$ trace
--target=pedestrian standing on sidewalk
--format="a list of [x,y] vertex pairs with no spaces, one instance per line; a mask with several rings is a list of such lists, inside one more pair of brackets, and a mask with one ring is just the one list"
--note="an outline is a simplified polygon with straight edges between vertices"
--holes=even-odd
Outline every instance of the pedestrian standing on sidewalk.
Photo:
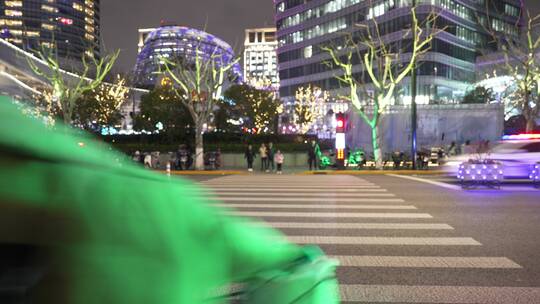
[[261,159],[261,171],[263,171],[267,170],[268,152],[267,148],[264,143],[260,146],[259,150],[259,154]]
[[277,174],[282,174],[282,166],[284,162],[284,157],[283,153],[279,150],[278,149],[274,157],[274,160],[277,166]]
[[252,147],[252,145],[248,145],[248,146],[245,152],[245,158],[247,162],[248,167],[248,171],[251,172],[253,171],[253,164],[255,157],[255,153]]
[[320,153],[320,149],[316,141],[314,140],[312,140],[308,152],[308,157],[309,169],[310,171],[314,169],[317,170],[318,168],[318,161],[317,163],[318,154]]
[[275,169],[275,153],[276,151],[274,147],[272,142],[269,142],[267,147],[268,161],[266,169],[266,172],[269,172],[270,169],[273,172]]

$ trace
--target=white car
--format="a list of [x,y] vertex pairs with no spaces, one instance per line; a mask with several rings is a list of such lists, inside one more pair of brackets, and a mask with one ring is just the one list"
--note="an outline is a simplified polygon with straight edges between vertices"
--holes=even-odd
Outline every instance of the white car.
[[[526,139],[512,139],[515,138],[528,138],[524,136],[518,137],[507,137],[510,139],[499,142],[491,148],[488,158],[492,160],[497,161],[503,164],[504,178],[519,178],[528,179],[532,166],[540,162],[540,138]],[[476,159],[475,155],[464,154],[464,155],[455,156],[448,159],[443,167],[446,172],[453,175],[456,175],[460,164],[466,162],[470,159]]]

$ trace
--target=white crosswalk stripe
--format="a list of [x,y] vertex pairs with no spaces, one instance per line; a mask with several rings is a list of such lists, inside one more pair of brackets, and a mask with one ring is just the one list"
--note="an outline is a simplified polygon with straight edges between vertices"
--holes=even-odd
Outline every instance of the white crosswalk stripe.
[[261,217],[293,217],[316,218],[368,218],[403,218],[426,219],[430,219],[433,217],[426,213],[377,213],[371,212],[367,213],[349,212],[338,213],[336,212],[286,212],[264,211],[232,211],[227,213],[238,216]]
[[[320,189],[322,188],[308,188],[304,187],[302,188],[298,187],[292,188],[271,187],[263,188],[265,187],[253,188],[248,188],[250,187],[241,188],[217,187],[212,187],[213,191],[218,193],[225,192],[235,192],[240,191],[244,193],[248,194],[264,191],[294,192],[312,192],[310,193],[319,192],[326,192],[330,191],[326,188]],[[361,192],[387,192],[387,189],[373,188],[363,188],[359,189],[355,188],[345,188],[339,190],[340,193]]]
[[244,204],[216,204],[217,206],[234,208],[238,209],[243,208],[277,208],[300,209],[377,209],[414,210],[418,209],[414,206],[404,205],[339,205],[335,204],[331,205],[325,205],[319,204],[315,205],[297,204]]
[[349,229],[372,230],[454,230],[454,228],[447,224],[429,223],[357,223],[314,223],[292,222],[267,222],[266,225],[276,228],[289,228],[312,229]]
[[502,287],[458,286],[411,286],[389,285],[341,285],[340,290],[342,301],[350,301],[372,303],[456,303],[479,304],[533,304],[540,303],[540,288],[524,287]]
[[286,236],[292,242],[300,244],[331,244],[338,245],[336,244],[349,245],[414,245],[437,246],[478,246],[482,244],[471,238],[447,237],[337,237],[315,236]]
[[327,202],[330,200],[337,203],[339,202],[364,203],[369,202],[392,203],[401,203],[406,202],[402,199],[394,198],[373,198],[369,197],[353,198],[348,198],[336,197],[338,198],[318,197],[309,198],[301,197],[289,197],[285,198],[273,197],[256,197],[252,196],[234,197],[223,196],[219,197],[208,197],[209,200],[225,201],[238,202],[246,202],[244,201],[253,202],[257,201],[266,202]]
[[269,192],[248,193],[240,192],[218,192],[219,196],[251,196],[258,197],[262,196],[283,197],[288,197],[286,198],[295,197],[312,197],[323,198],[346,197],[395,197],[395,195],[390,193],[321,193],[303,192],[291,193]]
[[523,268],[508,258],[500,257],[420,257],[398,256],[330,256],[339,261],[341,266],[364,267],[397,267],[404,268],[404,267],[425,268],[491,268],[502,269]]
[[[478,240],[465,236],[448,224],[437,222],[432,214],[423,212],[413,202],[409,202],[376,184],[360,178],[351,176],[301,176],[252,175],[221,177],[202,183],[212,191],[207,197],[229,215],[259,218],[265,222],[255,221],[254,225],[265,225],[283,230],[287,240],[299,244],[313,244],[333,250],[329,257],[339,261],[341,269],[361,275],[365,271],[383,269],[387,271],[411,270],[428,272],[445,270],[449,276],[458,271],[520,271],[523,267],[507,257],[500,256],[478,255],[478,249],[484,248]],[[340,284],[341,301],[372,303],[540,303],[540,288],[489,286],[454,286],[455,282],[438,286],[434,284],[416,285],[405,282],[400,286],[393,281],[386,284]],[[471,252],[465,256],[446,254],[446,249],[467,248]],[[442,275],[440,282],[446,280]]]

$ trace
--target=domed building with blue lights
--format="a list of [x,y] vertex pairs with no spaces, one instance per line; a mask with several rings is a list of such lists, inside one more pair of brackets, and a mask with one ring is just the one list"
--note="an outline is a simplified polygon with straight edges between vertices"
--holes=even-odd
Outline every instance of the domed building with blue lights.
[[[172,25],[164,25],[155,29],[145,29],[139,30],[139,53],[136,64],[134,73],[137,86],[147,88],[151,88],[155,86],[160,78],[160,67],[163,63],[163,58],[169,58],[178,57],[188,61],[195,61],[197,51],[205,59],[217,59],[225,65],[230,64],[235,58],[233,49],[229,44],[211,34],[195,29],[182,26]],[[235,64],[233,68],[230,76],[237,81],[241,81],[242,77],[241,68],[239,64]]]

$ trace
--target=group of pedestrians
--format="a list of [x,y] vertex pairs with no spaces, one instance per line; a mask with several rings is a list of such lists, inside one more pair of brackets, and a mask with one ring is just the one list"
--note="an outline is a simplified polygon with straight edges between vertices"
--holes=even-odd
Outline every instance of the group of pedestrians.
[[259,154],[261,161],[261,165],[260,170],[267,173],[276,170],[276,174],[282,174],[282,168],[284,160],[284,156],[282,152],[278,149],[276,150],[271,141],[267,144],[263,143],[259,148],[258,151],[254,150],[252,145],[250,143],[246,149],[244,157],[246,159],[249,172],[253,172],[253,164],[256,157],[257,152]]

